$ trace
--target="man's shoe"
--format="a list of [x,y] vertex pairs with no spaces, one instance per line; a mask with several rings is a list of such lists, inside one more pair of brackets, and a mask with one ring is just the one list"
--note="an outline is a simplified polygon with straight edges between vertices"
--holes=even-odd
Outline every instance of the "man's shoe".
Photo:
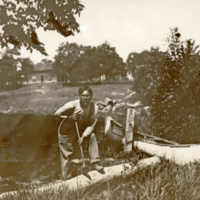
[[99,171],[103,170],[104,167],[99,164],[100,163],[92,163],[92,169]]

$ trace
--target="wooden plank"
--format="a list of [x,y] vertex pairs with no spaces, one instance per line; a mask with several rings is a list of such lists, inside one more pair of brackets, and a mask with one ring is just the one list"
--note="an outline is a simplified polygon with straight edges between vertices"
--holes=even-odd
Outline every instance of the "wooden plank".
[[145,134],[143,133],[137,132],[137,134],[136,132],[134,136],[136,137],[136,138],[141,136],[141,138],[142,136],[144,140],[145,138],[149,140],[152,140],[150,139],[154,140],[158,140],[162,141],[166,143],[177,145],[179,145],[179,144],[173,141],[172,141],[165,139],[152,135]]
[[131,152],[132,151],[133,141],[133,133],[134,123],[136,111],[134,109],[128,108],[127,111],[126,125],[125,130],[125,141],[124,152],[127,153]]

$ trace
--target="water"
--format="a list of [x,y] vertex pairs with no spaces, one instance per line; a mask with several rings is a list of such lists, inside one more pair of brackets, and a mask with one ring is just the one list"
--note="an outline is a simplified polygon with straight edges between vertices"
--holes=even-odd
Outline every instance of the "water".
[[56,180],[60,178],[60,157],[58,148],[57,131],[60,122],[55,120],[53,116],[34,115],[12,114],[6,115],[0,114],[0,127],[2,127],[0,131],[0,136],[1,140],[0,147],[0,192],[14,190],[25,187],[29,183],[34,181],[47,182]]

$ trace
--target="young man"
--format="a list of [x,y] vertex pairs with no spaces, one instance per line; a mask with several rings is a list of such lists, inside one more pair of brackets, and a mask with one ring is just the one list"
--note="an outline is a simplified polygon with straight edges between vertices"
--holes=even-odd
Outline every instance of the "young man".
[[[92,97],[92,90],[89,86],[80,87],[78,92],[80,99],[68,102],[63,106],[56,111],[55,115],[65,119],[62,121],[58,130],[59,146],[61,157],[61,165],[63,178],[66,179],[72,178],[74,175],[68,164],[72,158],[77,152],[79,149],[78,145],[82,145],[83,147],[87,146],[88,154],[89,152],[90,161],[92,168],[99,171],[103,169],[103,168],[100,164],[98,145],[94,131],[97,119],[98,107],[91,101]],[[80,135],[80,140],[78,140],[76,127],[74,122],[77,122]],[[79,153],[80,156],[80,150]]]

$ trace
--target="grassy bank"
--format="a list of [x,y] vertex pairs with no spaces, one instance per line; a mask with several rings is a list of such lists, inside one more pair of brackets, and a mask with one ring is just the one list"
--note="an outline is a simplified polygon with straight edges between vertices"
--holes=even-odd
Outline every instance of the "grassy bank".
[[[78,200],[76,199],[84,200],[88,199],[95,200],[103,199],[112,200],[147,200],[151,199],[153,200],[157,199],[162,200],[189,200],[196,200],[200,199],[200,175],[199,177],[200,169],[200,163],[196,162],[196,163],[183,166],[179,166],[173,163],[169,162],[165,160],[161,160],[161,163],[154,166],[149,166],[142,169],[138,168],[138,170],[133,174],[128,176],[128,175],[118,178],[116,178],[102,182],[94,186],[83,189],[78,189],[77,191],[73,192],[68,191],[63,185],[58,192],[51,191],[47,193],[40,194],[32,191],[26,192],[22,190],[19,192],[19,196],[10,196],[5,199],[45,199],[59,199]],[[127,168],[123,170],[126,172]]]

